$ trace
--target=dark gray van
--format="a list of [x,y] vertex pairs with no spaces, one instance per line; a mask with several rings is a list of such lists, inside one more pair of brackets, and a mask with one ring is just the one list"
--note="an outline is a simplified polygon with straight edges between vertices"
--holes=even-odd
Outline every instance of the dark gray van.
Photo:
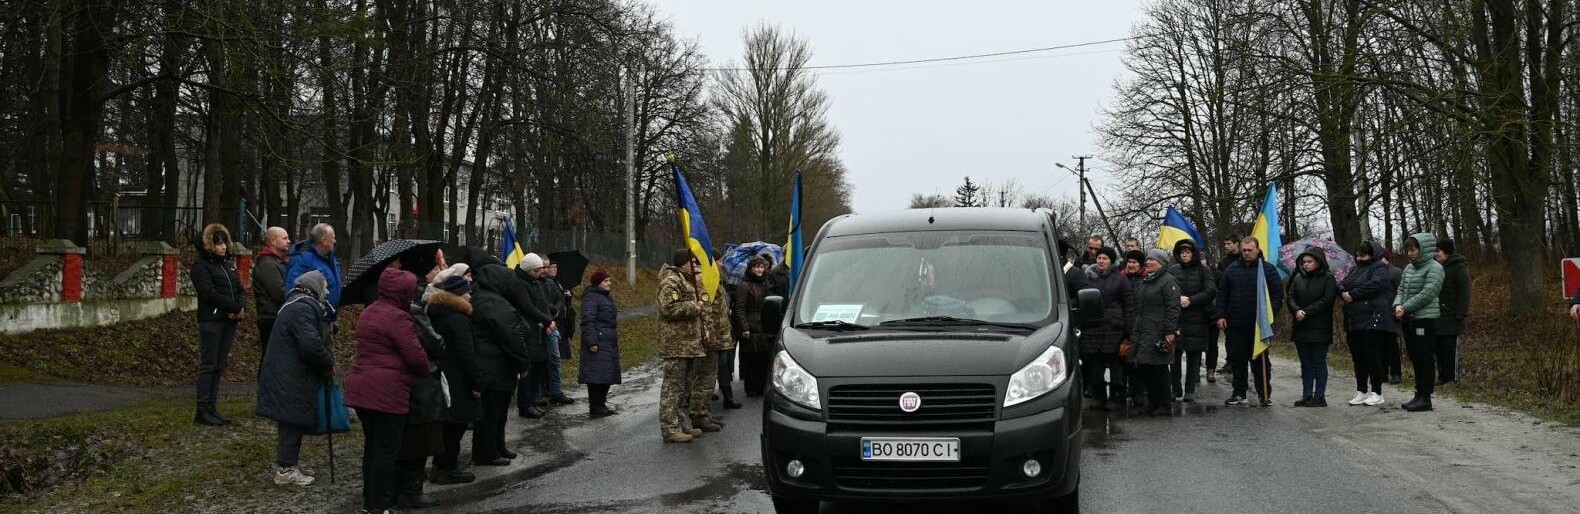
[[780,345],[773,359],[762,424],[761,449],[766,476],[777,512],[816,512],[820,501],[1031,500],[1048,512],[1074,512],[1079,508],[1081,403],[1075,316],[1084,312],[1101,319],[1097,290],[1081,291],[1079,311],[1065,292],[1052,214],[1047,211],[981,208],[952,208],[841,216],[827,223],[812,242],[803,274],[790,299],[769,298],[764,319],[782,319]]

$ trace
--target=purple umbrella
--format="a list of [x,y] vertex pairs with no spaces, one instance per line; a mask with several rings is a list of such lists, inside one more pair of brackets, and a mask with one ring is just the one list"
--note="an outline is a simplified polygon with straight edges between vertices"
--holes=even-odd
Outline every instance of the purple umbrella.
[[1330,240],[1315,238],[1303,238],[1280,247],[1280,265],[1287,273],[1297,271],[1295,260],[1300,254],[1319,251],[1328,262],[1329,267],[1334,273],[1336,279],[1341,283],[1355,264],[1354,257],[1336,243]]

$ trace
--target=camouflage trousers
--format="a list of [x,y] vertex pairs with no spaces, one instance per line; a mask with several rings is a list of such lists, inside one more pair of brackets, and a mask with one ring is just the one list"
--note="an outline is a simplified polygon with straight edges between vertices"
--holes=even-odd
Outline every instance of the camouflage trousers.
[[690,377],[692,381],[689,385],[689,413],[694,427],[706,421],[712,421],[709,409],[711,398],[717,384],[718,370],[718,353],[709,351],[705,357],[695,359],[699,368],[692,373]]
[[689,410],[691,392],[694,375],[701,372],[701,358],[664,358],[661,366],[662,376],[659,420],[662,437],[686,429],[686,416]]

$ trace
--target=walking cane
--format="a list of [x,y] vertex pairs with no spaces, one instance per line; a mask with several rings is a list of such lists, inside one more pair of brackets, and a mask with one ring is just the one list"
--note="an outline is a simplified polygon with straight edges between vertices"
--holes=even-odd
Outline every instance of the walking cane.
[[[336,472],[334,456],[333,432],[333,420],[329,419],[331,415],[331,394],[330,387],[324,387],[323,410],[322,414],[325,418],[326,436],[328,451],[328,457],[330,476],[330,483],[334,484],[336,480]],[[331,377],[330,385],[334,384]]]

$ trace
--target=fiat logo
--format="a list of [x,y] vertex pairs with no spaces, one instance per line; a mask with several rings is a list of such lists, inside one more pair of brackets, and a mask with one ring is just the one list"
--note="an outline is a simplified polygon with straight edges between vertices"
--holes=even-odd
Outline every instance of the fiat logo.
[[916,392],[906,392],[901,395],[899,399],[899,407],[903,412],[910,413],[917,411],[921,405],[921,398]]

